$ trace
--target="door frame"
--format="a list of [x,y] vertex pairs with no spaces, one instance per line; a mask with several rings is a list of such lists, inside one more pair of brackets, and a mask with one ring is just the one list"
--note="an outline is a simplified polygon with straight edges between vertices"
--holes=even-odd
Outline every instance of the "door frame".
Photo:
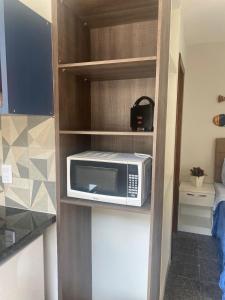
[[178,221],[179,203],[179,195],[180,173],[180,166],[181,150],[182,132],[182,128],[183,106],[184,87],[185,75],[185,70],[183,62],[181,53],[179,54],[178,71],[177,96],[176,120],[176,122],[175,143],[174,160],[174,170],[173,193],[173,227],[172,225],[173,232],[177,232]]

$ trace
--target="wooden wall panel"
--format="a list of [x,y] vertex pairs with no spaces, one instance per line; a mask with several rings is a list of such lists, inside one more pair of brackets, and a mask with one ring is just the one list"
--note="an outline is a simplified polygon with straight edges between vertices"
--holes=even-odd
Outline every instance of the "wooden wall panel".
[[215,174],[214,178],[215,182],[219,182],[219,184],[222,180],[221,181],[221,176],[222,168],[225,157],[225,138],[220,138],[216,139],[215,157]]
[[60,25],[58,28],[59,29],[58,46],[58,63],[72,63],[84,61],[90,61],[90,32],[88,27],[84,25],[84,23],[74,13],[68,6],[64,5],[63,1],[59,1],[58,8],[59,6],[58,21]]
[[133,58],[140,57],[155,56],[157,51],[157,19],[152,21],[147,21],[138,23],[126,24],[110,27],[106,27],[91,29],[91,56],[92,60],[107,60],[114,59]]
[[[103,14],[108,12],[108,13],[112,11],[116,12],[120,11],[137,10],[141,8],[149,9],[149,11],[153,10],[158,7],[158,1],[156,0],[139,0],[138,2],[135,0],[122,0],[124,1],[117,0],[111,1],[113,0],[85,0],[87,1],[79,0],[64,0],[65,4],[72,9],[78,14],[82,16],[89,15]],[[157,16],[157,10],[155,13],[156,13]]]
[[91,83],[91,112],[92,116],[91,121],[92,130],[130,131],[130,109],[134,104],[136,100],[142,96],[148,96],[154,99],[155,91],[155,79],[150,79],[145,79],[122,80],[114,81],[99,81]]
[[152,141],[153,141],[151,137],[133,137],[125,136],[127,137],[115,136],[93,136],[92,139],[92,150],[101,151],[118,152],[137,153],[141,153],[148,154],[152,155]]
[[91,123],[91,112],[90,83],[83,78],[74,76],[71,72],[60,70],[59,83],[59,93],[60,97],[59,104],[59,128],[62,130],[86,130],[90,129]]
[[131,22],[147,20],[152,19],[156,19],[158,11],[158,0],[119,0],[113,0],[115,1],[107,0],[64,0],[65,4],[78,15],[83,21],[88,23],[89,27],[99,27],[118,24],[123,24]]

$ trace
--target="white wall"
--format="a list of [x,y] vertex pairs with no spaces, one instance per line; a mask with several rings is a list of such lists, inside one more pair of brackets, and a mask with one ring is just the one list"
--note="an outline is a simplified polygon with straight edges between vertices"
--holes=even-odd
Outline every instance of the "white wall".
[[150,219],[148,215],[99,209],[93,209],[92,214],[92,279],[93,281],[92,286],[93,300],[114,300],[118,299],[141,300],[147,300],[148,266],[149,243],[150,231]]
[[219,94],[225,95],[225,61],[224,57],[225,49],[225,43],[213,43],[211,44],[201,44],[189,47],[187,50],[187,65],[185,77],[184,109],[183,120],[182,141],[181,164],[181,180],[189,180],[190,167],[199,166],[203,168],[208,175],[205,179],[209,182],[213,182],[214,170],[215,139],[221,137],[225,137],[225,129],[215,126],[212,122],[214,115],[225,113],[225,103],[218,104],[217,99]]

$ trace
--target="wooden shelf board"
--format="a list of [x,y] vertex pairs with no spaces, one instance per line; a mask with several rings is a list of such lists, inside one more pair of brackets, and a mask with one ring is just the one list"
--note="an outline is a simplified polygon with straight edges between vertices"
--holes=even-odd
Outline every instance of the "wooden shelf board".
[[73,0],[64,0],[64,3],[78,15],[82,19],[84,23],[86,22],[89,27],[97,27],[127,23],[147,20],[150,19],[156,19],[158,16],[158,0],[143,0],[139,1],[133,0],[125,0],[121,1],[117,0],[112,1],[108,0],[103,1],[99,0],[86,1],[80,0],[75,1]]
[[146,78],[155,77],[156,69],[156,55],[151,57],[143,57],[137,58],[121,59],[101,61],[84,62],[80,63],[62,64],[59,65],[59,69],[63,71],[72,71],[75,75],[83,77],[90,80],[110,80],[123,79]]
[[89,207],[94,208],[99,208],[117,210],[130,212],[144,214],[149,214],[150,212],[150,201],[146,201],[142,207],[127,206],[123,205],[107,203],[95,201],[80,199],[66,197],[61,199],[61,203],[65,204],[81,206]]
[[97,135],[102,136],[100,135],[107,136],[144,136],[151,136],[151,137],[155,134],[152,132],[141,132],[123,131],[90,131],[86,130],[80,131],[64,130],[60,130],[60,134],[64,134],[79,135]]

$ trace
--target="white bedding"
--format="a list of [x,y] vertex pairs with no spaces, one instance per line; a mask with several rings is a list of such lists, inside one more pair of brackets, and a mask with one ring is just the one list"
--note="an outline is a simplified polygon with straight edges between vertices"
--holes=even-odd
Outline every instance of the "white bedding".
[[221,183],[216,183],[214,184],[215,190],[215,196],[214,211],[218,205],[221,201],[225,201],[225,185],[224,185]]

